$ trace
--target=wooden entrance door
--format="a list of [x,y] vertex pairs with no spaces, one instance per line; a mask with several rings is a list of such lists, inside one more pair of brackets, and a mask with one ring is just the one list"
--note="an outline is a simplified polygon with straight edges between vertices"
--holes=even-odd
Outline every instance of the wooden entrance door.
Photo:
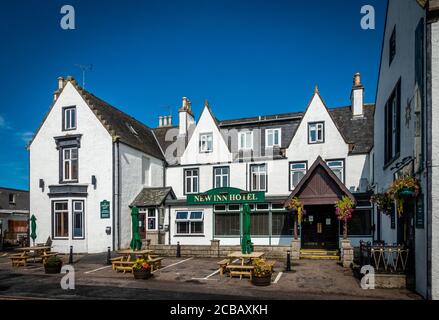
[[301,232],[302,246],[305,249],[338,249],[338,221],[335,215],[335,210],[333,206],[311,206],[306,208],[306,214],[302,223],[302,234]]
[[139,234],[141,239],[146,239],[146,212],[142,211],[143,212],[139,212]]

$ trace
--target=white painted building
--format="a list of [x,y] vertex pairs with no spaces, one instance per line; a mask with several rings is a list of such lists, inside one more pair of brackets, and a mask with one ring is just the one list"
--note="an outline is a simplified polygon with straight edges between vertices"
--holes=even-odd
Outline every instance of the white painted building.
[[43,121],[29,145],[30,161],[30,207],[37,219],[37,240],[44,243],[49,236],[53,239],[54,250],[60,252],[68,252],[71,245],[75,252],[103,252],[110,248],[128,247],[131,237],[131,219],[129,206],[134,197],[145,187],[162,186],[164,177],[164,157],[151,130],[144,125],[101,100],[79,87],[73,78],[58,78],[58,89],[54,95],[54,101]]
[[376,102],[375,121],[375,138],[373,154],[374,160],[374,192],[384,192],[398,176],[410,174],[416,177],[420,182],[422,192],[416,201],[407,203],[402,217],[398,217],[395,209],[388,217],[375,210],[375,218],[377,225],[375,238],[388,243],[406,244],[410,251],[410,264],[409,281],[415,290],[425,297],[439,299],[439,257],[438,246],[439,240],[438,189],[437,169],[439,152],[436,148],[438,144],[438,118],[439,99],[437,99],[439,74],[439,27],[438,18],[439,0],[427,1],[412,0],[406,1],[390,0],[388,6]]

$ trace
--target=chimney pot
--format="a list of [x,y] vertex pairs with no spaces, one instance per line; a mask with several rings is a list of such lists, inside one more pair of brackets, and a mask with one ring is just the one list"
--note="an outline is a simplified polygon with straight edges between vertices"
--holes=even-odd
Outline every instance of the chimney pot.
[[64,84],[64,79],[63,77],[59,77],[57,78],[58,82],[58,89],[61,90],[63,88]]
[[358,87],[361,86],[361,75],[360,73],[356,73],[354,76],[354,87]]
[[172,115],[169,115],[168,118],[168,126],[172,126]]
[[159,127],[163,127],[163,116],[159,116]]

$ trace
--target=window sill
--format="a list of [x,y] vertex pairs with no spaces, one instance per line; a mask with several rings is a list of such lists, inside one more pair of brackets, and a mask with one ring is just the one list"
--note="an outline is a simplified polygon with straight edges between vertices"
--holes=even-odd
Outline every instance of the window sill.
[[53,237],[53,240],[69,240],[69,238],[68,237],[62,238],[57,237]]
[[397,154],[383,166],[383,170],[386,170],[387,169],[393,164],[400,158],[400,153]]
[[203,234],[175,234],[174,237],[205,237],[205,235]]

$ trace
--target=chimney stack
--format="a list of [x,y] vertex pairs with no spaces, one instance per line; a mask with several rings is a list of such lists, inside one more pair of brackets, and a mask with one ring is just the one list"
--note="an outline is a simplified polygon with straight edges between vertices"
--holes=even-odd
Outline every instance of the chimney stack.
[[58,90],[61,90],[62,89],[64,85],[64,81],[63,77],[58,77]]
[[188,133],[189,128],[194,124],[195,124],[195,120],[191,109],[191,104],[190,100],[186,97],[182,97],[182,106],[179,110],[179,135],[182,136],[187,135]]
[[354,117],[362,117],[364,114],[364,104],[363,106],[364,100],[364,88],[362,84],[361,83],[361,74],[357,72],[354,76],[353,85],[351,95],[351,107],[352,113]]

